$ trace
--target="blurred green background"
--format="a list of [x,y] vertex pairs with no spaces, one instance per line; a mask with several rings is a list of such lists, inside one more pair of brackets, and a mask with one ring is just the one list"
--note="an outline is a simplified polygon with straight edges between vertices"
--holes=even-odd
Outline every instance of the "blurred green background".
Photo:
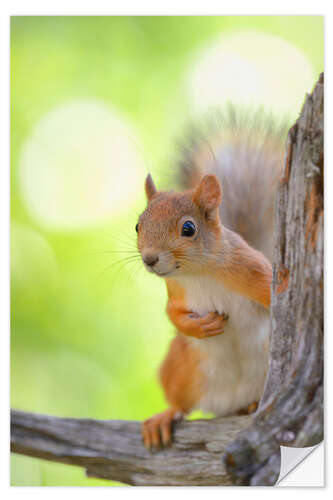
[[[306,92],[311,89],[323,67],[323,18],[308,16],[202,17],[11,17],[11,408],[62,416],[107,419],[143,419],[164,408],[163,396],[155,374],[173,333],[165,314],[166,293],[163,281],[145,272],[135,254],[135,226],[138,215],[144,208],[143,181],[149,168],[158,185],[166,187],[175,156],[175,139],[182,134],[186,122],[229,99],[267,108],[295,119]],[[11,485],[107,485],[116,483],[86,478],[82,469],[11,455]]]

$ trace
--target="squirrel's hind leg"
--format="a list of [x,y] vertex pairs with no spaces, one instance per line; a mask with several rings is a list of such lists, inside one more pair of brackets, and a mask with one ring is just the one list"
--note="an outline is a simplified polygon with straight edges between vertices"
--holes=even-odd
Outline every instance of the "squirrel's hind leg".
[[202,396],[203,375],[200,371],[199,365],[201,360],[201,355],[199,351],[192,346],[188,340],[180,335],[177,335],[172,341],[167,355],[160,368],[160,381],[165,393],[166,398],[170,406],[167,410],[150,418],[143,423],[142,432],[143,440],[146,447],[150,449],[153,446],[158,449],[161,445],[169,445],[172,439],[172,429],[173,423],[192,411],[198,404]]

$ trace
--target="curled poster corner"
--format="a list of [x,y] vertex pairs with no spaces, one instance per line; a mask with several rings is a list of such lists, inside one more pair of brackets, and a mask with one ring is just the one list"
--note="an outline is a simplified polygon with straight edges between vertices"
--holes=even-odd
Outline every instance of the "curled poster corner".
[[312,486],[317,487],[324,486],[324,444],[322,443],[311,447],[301,448],[297,448],[281,446],[281,461],[280,474],[278,479],[276,485],[281,486]]

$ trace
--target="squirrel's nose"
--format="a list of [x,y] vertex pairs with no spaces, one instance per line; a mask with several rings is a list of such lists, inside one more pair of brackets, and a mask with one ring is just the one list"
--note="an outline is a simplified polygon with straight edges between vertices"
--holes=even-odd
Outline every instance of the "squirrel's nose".
[[144,263],[151,267],[152,267],[158,262],[159,258],[156,254],[148,254],[143,257],[143,259]]

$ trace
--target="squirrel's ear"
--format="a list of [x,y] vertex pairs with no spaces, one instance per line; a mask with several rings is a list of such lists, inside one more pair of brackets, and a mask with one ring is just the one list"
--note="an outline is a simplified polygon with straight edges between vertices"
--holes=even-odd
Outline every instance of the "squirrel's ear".
[[206,175],[202,180],[199,185],[194,191],[193,200],[195,204],[204,209],[209,213],[217,209],[221,203],[222,199],[222,191],[220,183],[218,179],[215,175]]
[[145,181],[145,190],[148,202],[151,199],[152,197],[157,191],[157,190],[153,181],[151,174],[148,174]]

